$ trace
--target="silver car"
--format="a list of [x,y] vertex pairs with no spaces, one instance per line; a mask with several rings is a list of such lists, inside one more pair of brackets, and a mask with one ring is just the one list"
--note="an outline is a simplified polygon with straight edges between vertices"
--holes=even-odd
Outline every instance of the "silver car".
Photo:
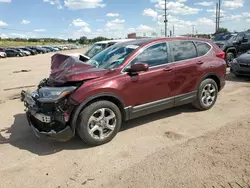
[[0,50],[0,58],[6,58],[7,56],[8,55],[4,52],[1,52]]

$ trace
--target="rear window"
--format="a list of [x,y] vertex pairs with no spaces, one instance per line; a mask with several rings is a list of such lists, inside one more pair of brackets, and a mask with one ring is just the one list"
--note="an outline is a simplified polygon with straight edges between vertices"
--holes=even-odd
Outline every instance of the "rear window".
[[209,44],[202,42],[195,42],[197,48],[198,54],[198,56],[202,56],[206,54],[210,51],[211,47]]
[[173,58],[174,58],[174,61],[180,61],[190,59],[197,57],[197,51],[195,46],[193,42],[191,41],[172,41],[168,43],[170,43],[170,46]]

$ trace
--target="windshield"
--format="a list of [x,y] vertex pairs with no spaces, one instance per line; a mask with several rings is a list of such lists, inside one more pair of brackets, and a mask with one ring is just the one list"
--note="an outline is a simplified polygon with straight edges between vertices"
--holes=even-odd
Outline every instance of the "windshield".
[[120,45],[115,45],[108,48],[95,56],[86,63],[95,66],[99,68],[110,69],[115,68],[122,64],[126,58],[127,57],[135,50],[140,46],[134,45],[126,45],[118,44]]
[[230,37],[236,36],[231,34],[232,33],[228,33],[226,34],[219,34],[215,36],[213,40],[216,41],[226,41],[230,39],[232,38]]
[[100,44],[95,44],[84,54],[87,56],[90,58],[91,58],[97,54],[105,49],[106,44],[102,44],[104,43]]

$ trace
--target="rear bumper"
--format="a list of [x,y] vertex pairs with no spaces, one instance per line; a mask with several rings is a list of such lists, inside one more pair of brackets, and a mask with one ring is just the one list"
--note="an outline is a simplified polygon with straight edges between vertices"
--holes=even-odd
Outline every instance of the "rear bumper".
[[68,117],[67,113],[60,112],[56,112],[52,113],[50,112],[47,114],[42,113],[41,110],[36,103],[33,98],[31,93],[26,92],[22,91],[21,95],[21,99],[24,103],[27,109],[26,112],[26,116],[29,124],[32,129],[37,137],[42,139],[53,140],[64,142],[68,141],[69,140],[75,135],[75,131],[71,129],[70,125],[69,127]]

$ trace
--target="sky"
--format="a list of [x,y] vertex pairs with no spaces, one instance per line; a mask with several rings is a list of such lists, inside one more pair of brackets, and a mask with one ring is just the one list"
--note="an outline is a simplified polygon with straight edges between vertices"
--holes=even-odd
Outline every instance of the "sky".
[[[0,0],[0,37],[4,38],[11,37],[20,37],[24,38],[41,37],[49,37],[66,39],[71,38],[75,39],[84,36],[91,38],[99,36],[104,36],[110,38],[122,38],[126,37],[128,33],[135,32],[140,36],[144,35],[151,36],[153,32],[159,36],[163,35],[164,28],[164,12],[165,0]],[[174,27],[175,35],[180,35],[190,33],[194,31],[200,34],[205,33],[213,33],[215,30],[215,7],[217,0],[167,0],[168,24],[168,34]],[[221,9],[221,27],[225,27],[232,31],[241,31],[250,29],[250,0],[222,0]]]

